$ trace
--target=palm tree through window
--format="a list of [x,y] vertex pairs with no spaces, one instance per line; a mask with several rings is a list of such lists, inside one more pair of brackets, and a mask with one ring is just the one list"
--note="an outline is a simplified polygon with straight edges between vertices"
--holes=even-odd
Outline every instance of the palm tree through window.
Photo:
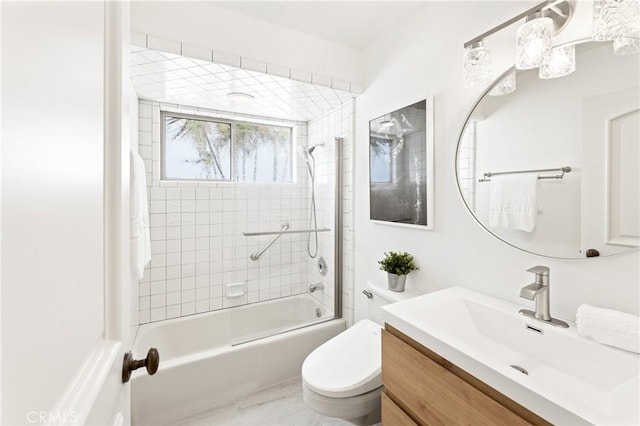
[[287,127],[235,121],[218,120],[212,118],[169,113],[163,113],[161,120],[164,126],[163,139],[163,178],[169,180],[197,180],[230,181],[246,183],[283,183],[292,182],[292,127]]

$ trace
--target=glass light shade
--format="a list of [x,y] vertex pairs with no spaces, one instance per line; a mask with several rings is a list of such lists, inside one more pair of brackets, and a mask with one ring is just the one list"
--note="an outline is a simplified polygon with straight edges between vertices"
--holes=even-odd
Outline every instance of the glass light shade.
[[620,38],[613,40],[613,46],[614,54],[619,55],[628,55],[640,53],[640,38],[625,37]]
[[492,71],[491,58],[489,51],[480,43],[479,45],[471,47],[465,49],[463,58],[464,62],[463,76],[464,80],[464,87],[471,88],[483,85],[487,83],[491,80]]
[[548,79],[560,77],[568,75],[575,71],[576,66],[575,55],[575,45],[568,45],[566,46],[556,47],[552,49],[548,57],[541,66],[539,72],[539,77],[543,79]]
[[501,79],[488,93],[491,96],[500,96],[508,94],[514,92],[516,89],[516,71],[514,70]]
[[604,41],[617,39],[637,35],[640,31],[640,0],[594,0],[593,7],[593,39],[596,41]]
[[547,17],[540,17],[526,22],[518,28],[516,38],[516,68],[521,69],[530,69],[539,67],[550,53],[553,34],[553,22],[551,18]]

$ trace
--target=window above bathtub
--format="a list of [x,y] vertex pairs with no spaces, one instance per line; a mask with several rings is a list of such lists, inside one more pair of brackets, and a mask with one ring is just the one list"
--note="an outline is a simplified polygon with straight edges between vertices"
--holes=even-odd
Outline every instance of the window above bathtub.
[[293,181],[293,128],[291,127],[214,118],[206,116],[191,115],[169,112],[161,112],[161,138],[162,152],[161,167],[163,180],[215,181],[246,183],[289,183]]

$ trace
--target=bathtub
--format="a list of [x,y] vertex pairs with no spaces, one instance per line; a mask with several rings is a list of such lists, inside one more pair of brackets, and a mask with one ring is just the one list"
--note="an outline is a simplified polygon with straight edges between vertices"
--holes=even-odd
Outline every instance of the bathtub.
[[133,373],[131,384],[132,424],[151,425],[172,424],[186,417],[232,401],[249,393],[271,386],[300,374],[303,361],[313,349],[345,329],[345,320],[333,320],[328,317],[325,308],[310,296],[305,294],[139,326],[133,350],[136,359],[144,358],[148,349],[153,346],[159,350],[161,363],[155,376],[148,376],[143,368]]

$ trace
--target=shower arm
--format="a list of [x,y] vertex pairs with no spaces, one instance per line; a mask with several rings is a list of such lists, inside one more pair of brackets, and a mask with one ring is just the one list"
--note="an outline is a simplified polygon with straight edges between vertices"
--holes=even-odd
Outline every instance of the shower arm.
[[250,259],[254,261],[258,261],[261,256],[265,252],[279,239],[283,232],[287,230],[289,227],[289,223],[284,223],[282,226],[281,230],[277,234],[269,243],[260,250],[257,252],[250,255]]

